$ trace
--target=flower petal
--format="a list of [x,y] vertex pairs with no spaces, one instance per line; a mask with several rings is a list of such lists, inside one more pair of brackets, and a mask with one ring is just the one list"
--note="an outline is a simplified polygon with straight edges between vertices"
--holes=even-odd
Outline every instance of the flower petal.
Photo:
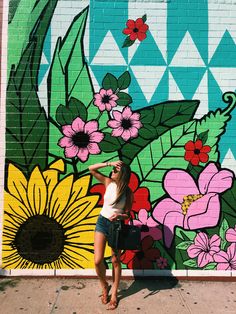
[[121,112],[117,110],[113,110],[112,112],[113,116],[115,119],[116,120],[120,122],[121,122],[122,116]]
[[164,233],[164,240],[165,244],[167,247],[168,249],[171,245],[174,237],[174,230],[176,226],[183,227],[184,219],[184,215],[181,213],[174,211],[172,212],[170,212],[166,215],[163,223],[164,227],[163,229]]
[[177,202],[182,203],[183,199],[184,196],[192,194],[199,194],[199,191],[193,179],[186,171],[180,170],[170,170],[165,177],[164,181],[164,185],[165,189],[170,196],[172,198],[177,201]]
[[143,24],[143,25],[139,27],[139,31],[142,32],[146,32],[149,28],[150,27],[146,24]]
[[181,205],[170,198],[165,198],[165,199],[159,202],[155,207],[152,214],[155,220],[156,220],[160,223],[163,224],[166,216],[169,212],[175,213],[173,212],[181,213],[182,215]]
[[227,253],[223,251],[221,251],[219,252],[214,255],[214,261],[218,263],[228,263],[228,260],[229,258]]
[[32,171],[28,184],[28,186],[27,193],[29,202],[32,209],[36,216],[37,215],[41,215],[43,214],[45,209],[46,209],[47,199],[47,190],[45,181],[38,167],[34,167],[36,168]]
[[185,228],[189,228],[190,230],[194,230],[202,228],[212,227],[216,226],[219,220],[220,212],[220,205],[219,196],[213,193],[205,195],[202,198],[197,200],[191,204],[188,210],[186,217],[185,224]]
[[97,143],[89,143],[87,148],[88,148],[89,153],[91,154],[95,154],[95,155],[100,153],[101,150],[100,149]]
[[72,129],[76,132],[83,132],[84,130],[85,122],[79,117],[77,117],[74,121],[73,119],[72,125]]
[[134,138],[138,136],[138,129],[135,127],[131,127],[129,130],[131,138]]
[[194,156],[194,154],[195,156],[194,151],[190,150],[188,150],[185,152],[184,159],[187,161],[191,161],[191,160]]
[[204,145],[201,149],[201,152],[206,153],[210,152],[211,151],[211,147],[207,145],[205,147]]
[[195,147],[195,146],[194,142],[190,140],[191,141],[188,141],[185,145],[185,150],[192,151],[194,151]]
[[[13,215],[14,215],[20,219],[23,220],[21,219],[25,220],[33,214],[30,208],[25,206],[19,199],[7,192],[4,192],[4,215],[6,215],[10,217]],[[4,221],[4,226],[5,224],[5,219]]]
[[124,141],[128,141],[131,137],[131,135],[130,130],[124,130],[122,134],[121,133],[121,137],[122,137]]
[[206,250],[208,248],[209,240],[209,239],[206,233],[202,232],[199,232],[195,238],[194,241],[195,245],[199,247],[203,250]]
[[236,242],[236,230],[232,228],[229,228],[226,232],[226,240],[229,242]]
[[236,261],[236,243],[233,243],[228,247],[227,252],[227,253],[229,257],[230,261]]
[[206,194],[208,187],[209,183],[214,175],[219,172],[215,164],[213,163],[209,163],[200,174],[199,177],[198,183],[200,192],[202,194]]
[[79,148],[78,150],[77,157],[83,162],[87,161],[89,153],[89,152],[88,148]]
[[232,172],[228,170],[221,170],[213,176],[209,183],[207,191],[209,193],[213,192],[218,193],[222,193],[228,189],[232,187],[234,175],[233,172]]
[[72,147],[70,146],[74,145],[73,141],[71,137],[64,137],[60,139],[58,143],[59,146],[62,147]]
[[109,120],[107,123],[108,126],[112,128],[117,128],[121,126],[121,122],[116,120]]
[[135,28],[135,21],[130,19],[126,22],[127,27],[132,29]]
[[205,252],[201,252],[198,256],[198,265],[199,267],[203,267],[207,265],[209,263],[214,261],[212,256],[208,253]]
[[148,212],[144,209],[140,209],[139,213],[138,214],[138,218],[142,224],[146,225],[148,217]]
[[124,108],[122,112],[122,118],[125,119],[123,118],[128,119],[131,117],[132,113],[131,108],[128,106]]
[[131,34],[133,30],[130,28],[127,28],[123,29],[122,33],[123,31],[123,34],[127,35]]
[[142,18],[137,18],[139,19],[136,19],[135,23],[135,27],[139,28],[138,29],[143,26],[144,22],[143,22]]
[[28,206],[27,191],[27,181],[24,175],[21,171],[21,170],[16,167],[12,164],[10,163],[8,168],[8,172],[7,185],[9,192],[13,195],[19,200],[23,202],[26,206]]
[[137,35],[137,39],[138,37],[139,41],[143,41],[147,36],[146,33],[142,32],[138,32]]
[[72,137],[75,133],[76,132],[72,129],[71,125],[66,125],[62,126],[62,131],[64,135],[68,137]]
[[189,246],[187,250],[188,255],[190,258],[194,258],[198,256],[202,251],[202,247],[200,247],[194,244],[193,244]]
[[209,157],[207,153],[202,153],[202,151],[199,155],[199,158],[200,162],[205,163],[208,161]]
[[70,147],[66,147],[65,150],[65,157],[68,158],[73,158],[77,155],[79,148],[76,146],[74,145]]
[[94,132],[91,134],[90,135],[90,142],[93,142],[98,143],[102,141],[104,137],[104,134],[103,133],[98,131],[99,132]]
[[202,140],[198,139],[197,141],[196,139],[195,145],[195,149],[201,150],[201,149],[203,145],[202,144]]
[[98,130],[98,122],[96,120],[92,120],[86,123],[84,128],[84,132],[90,135],[92,133]]
[[117,137],[121,136],[122,132],[123,134],[124,129],[121,127],[114,129],[113,130],[111,134],[112,136]]

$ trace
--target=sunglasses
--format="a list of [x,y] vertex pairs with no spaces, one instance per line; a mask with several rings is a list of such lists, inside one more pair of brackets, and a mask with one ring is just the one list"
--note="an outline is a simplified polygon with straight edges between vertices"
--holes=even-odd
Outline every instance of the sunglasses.
[[113,171],[114,173],[118,173],[119,172],[116,167],[113,167]]

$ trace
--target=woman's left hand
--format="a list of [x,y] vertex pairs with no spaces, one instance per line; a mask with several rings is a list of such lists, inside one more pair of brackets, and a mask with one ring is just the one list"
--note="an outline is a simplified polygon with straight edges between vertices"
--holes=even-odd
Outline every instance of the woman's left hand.
[[116,213],[115,213],[108,219],[111,221],[115,221],[120,218],[120,215]]

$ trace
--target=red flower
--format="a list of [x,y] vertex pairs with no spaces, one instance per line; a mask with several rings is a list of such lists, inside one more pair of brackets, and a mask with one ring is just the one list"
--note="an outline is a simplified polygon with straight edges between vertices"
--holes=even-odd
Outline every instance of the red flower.
[[[132,171],[129,186],[130,188],[134,194],[134,200],[132,208],[131,215],[134,219],[134,212],[138,213],[141,208],[145,209],[150,212],[151,206],[151,205],[149,201],[149,190],[145,187],[139,188],[139,179],[137,175],[133,172]],[[98,203],[98,205],[103,205],[105,190],[105,186],[102,184],[97,184],[93,186],[92,186],[90,190],[91,194],[100,194],[100,199]]]
[[125,35],[129,35],[130,36],[130,40],[134,41],[135,40],[138,38],[139,41],[143,41],[146,37],[146,33],[149,27],[148,25],[144,23],[142,18],[138,18],[136,21],[132,20],[129,20],[126,22],[127,28],[124,29],[123,32]]
[[186,149],[185,155],[184,157],[186,161],[189,161],[192,165],[196,166],[200,163],[199,162],[205,163],[208,161],[209,157],[207,153],[208,153],[211,151],[211,147],[207,145],[203,147],[202,140],[198,139],[196,142],[190,141],[188,141],[185,145],[185,151]]
[[133,251],[127,250],[122,254],[120,259],[122,263],[126,264],[129,269],[152,269],[153,267],[153,262],[156,262],[157,259],[160,258],[160,253],[159,249],[155,248],[152,248],[153,242],[154,242],[151,236],[148,236],[143,239],[141,243],[142,249],[141,251]]

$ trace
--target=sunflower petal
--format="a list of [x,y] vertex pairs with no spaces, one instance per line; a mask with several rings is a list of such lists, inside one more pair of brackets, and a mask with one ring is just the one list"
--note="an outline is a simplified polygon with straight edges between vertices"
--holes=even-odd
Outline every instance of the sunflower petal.
[[75,203],[73,202],[76,200],[85,197],[88,191],[88,189],[91,177],[90,175],[87,175],[75,181],[72,188],[72,192],[69,204]]
[[51,195],[55,187],[58,183],[59,178],[59,174],[58,171],[51,169],[50,169],[43,172],[43,176],[45,180],[47,186],[48,192],[48,203],[51,198]]
[[58,160],[54,162],[49,165],[49,169],[53,169],[57,170],[61,172],[64,172],[65,170],[65,165],[63,160],[61,159]]
[[11,215],[15,215],[19,217],[19,218],[26,219],[31,216],[30,208],[28,208],[19,200],[8,192],[5,192],[4,195],[4,214],[7,213]]

